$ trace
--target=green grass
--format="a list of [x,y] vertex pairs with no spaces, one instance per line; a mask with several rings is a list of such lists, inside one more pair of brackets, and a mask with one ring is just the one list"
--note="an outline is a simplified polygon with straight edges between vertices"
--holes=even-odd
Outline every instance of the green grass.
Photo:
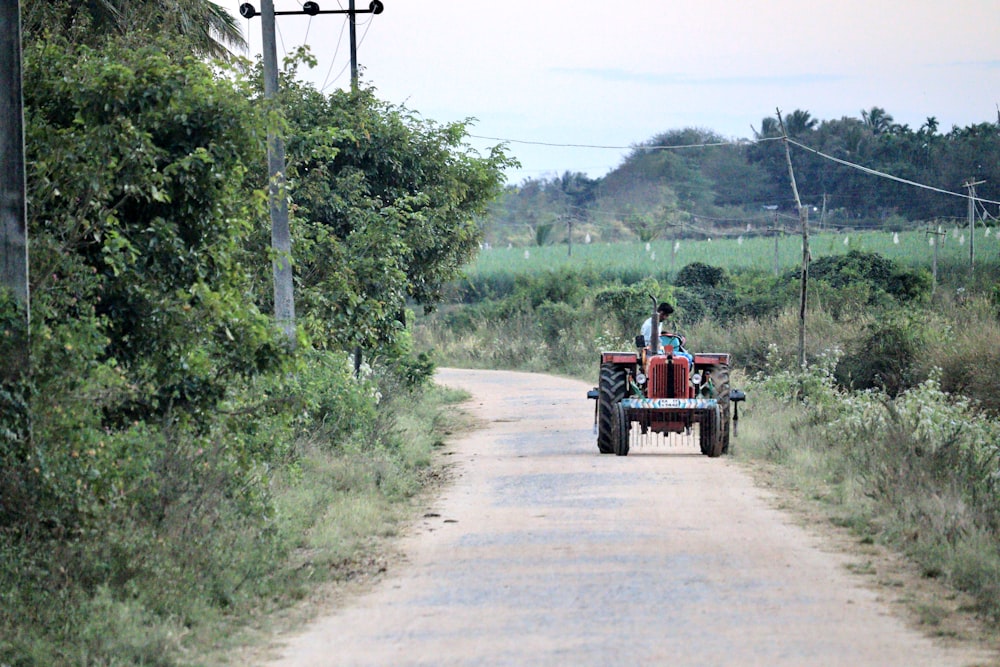
[[[682,239],[678,241],[658,240],[648,244],[637,242],[573,244],[571,257],[565,245],[484,249],[466,271],[469,278],[506,273],[529,274],[565,267],[589,269],[603,275],[670,275],[689,263],[700,262],[731,270],[750,268],[772,270],[775,262],[775,238],[749,235],[703,240]],[[860,232],[846,231],[813,233],[810,237],[810,249],[813,259],[858,250],[877,253],[911,266],[930,266],[933,250],[924,231],[888,232]],[[967,229],[948,227],[938,246],[938,259],[941,265],[968,263],[969,249]],[[791,233],[778,237],[778,264],[781,271],[797,268],[801,262],[801,236]],[[981,261],[996,261],[1000,255],[1000,235],[994,230],[979,229],[976,234],[976,256]]]

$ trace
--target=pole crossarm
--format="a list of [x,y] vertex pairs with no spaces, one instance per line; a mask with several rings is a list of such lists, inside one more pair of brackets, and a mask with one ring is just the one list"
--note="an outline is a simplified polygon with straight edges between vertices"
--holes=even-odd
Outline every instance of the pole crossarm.
[[[368,9],[349,9],[321,10],[316,2],[305,2],[300,10],[288,11],[273,11],[274,16],[293,15],[306,15],[313,16],[323,14],[350,14],[350,15],[371,13],[376,15],[381,14],[384,10],[384,4],[378,0],[372,0],[369,5]],[[250,3],[244,3],[240,5],[240,14],[245,18],[252,18],[260,14]]]

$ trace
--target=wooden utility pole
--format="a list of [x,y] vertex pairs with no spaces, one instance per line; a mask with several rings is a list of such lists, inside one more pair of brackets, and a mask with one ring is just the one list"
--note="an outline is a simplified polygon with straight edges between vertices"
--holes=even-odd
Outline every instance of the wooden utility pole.
[[264,96],[267,107],[267,150],[269,181],[269,205],[271,221],[271,243],[274,256],[272,261],[274,286],[274,315],[291,345],[295,345],[295,323],[292,261],[285,170],[285,148],[279,125],[280,109],[276,97],[278,89],[278,75],[275,30],[275,16],[273,0],[261,0],[262,35],[262,49],[264,76]]
[[968,190],[968,216],[970,243],[969,241],[970,262],[969,266],[970,276],[974,274],[975,248],[975,233],[976,205],[976,195],[975,186],[986,182],[982,180],[978,181],[974,181],[970,178],[963,186]]
[[936,225],[925,232],[928,237],[929,241],[932,246],[932,295],[936,290],[938,271],[938,248],[940,239],[946,236],[940,226]]
[[805,328],[809,263],[810,259],[808,229],[808,210],[802,205],[797,188],[790,153],[788,138],[779,108],[777,114],[782,134],[790,180],[799,216],[802,236],[802,260],[801,271],[800,294],[799,335],[798,362],[800,368],[805,368]]
[[783,230],[777,227],[777,223],[772,227],[768,227],[766,231],[772,234],[774,240],[773,263],[773,272],[775,276],[779,276],[779,240],[780,236],[783,232]]
[[567,233],[568,255],[570,258],[572,255],[572,241],[573,223],[573,219],[572,215],[567,218]]

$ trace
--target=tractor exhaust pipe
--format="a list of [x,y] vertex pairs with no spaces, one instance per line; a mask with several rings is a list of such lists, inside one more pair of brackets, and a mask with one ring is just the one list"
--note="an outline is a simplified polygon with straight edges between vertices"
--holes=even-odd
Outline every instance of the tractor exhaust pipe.
[[650,356],[654,356],[658,353],[659,345],[659,332],[658,303],[657,298],[653,295],[648,295],[652,302],[652,310],[650,344]]

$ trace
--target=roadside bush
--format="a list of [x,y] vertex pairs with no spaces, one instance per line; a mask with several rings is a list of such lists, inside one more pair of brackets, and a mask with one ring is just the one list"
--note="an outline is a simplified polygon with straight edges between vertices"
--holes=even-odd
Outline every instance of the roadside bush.
[[[942,392],[938,378],[932,378],[902,393],[894,400],[876,392],[850,394],[838,419],[829,422],[828,433],[847,445],[848,461],[865,484],[866,492],[879,502],[880,512],[894,517],[894,539],[923,562],[925,570],[942,572],[957,586],[976,594],[985,613],[1000,618],[996,581],[991,579],[1000,566],[1000,449],[1000,424],[980,417],[969,400]],[[978,565],[967,557],[972,552],[978,553]],[[989,535],[989,546],[981,543],[984,535]]]
[[[930,372],[932,368],[940,368],[942,390],[970,397],[985,411],[995,417],[1000,415],[1000,395],[997,391],[996,377],[1000,377],[1000,321],[994,313],[994,308],[989,297],[966,298],[962,303],[952,303],[946,307],[945,322],[931,324],[926,349],[925,372]],[[948,325],[949,320],[957,324]]]
[[798,293],[797,286],[769,273],[749,270],[735,272],[729,277],[733,290],[733,311],[724,315],[723,325],[729,325],[735,318],[755,318],[764,319],[774,316],[794,300]]
[[863,335],[846,343],[846,352],[836,369],[837,380],[845,387],[862,390],[876,388],[882,389],[891,396],[895,396],[917,384],[925,378],[921,356],[925,354],[926,345],[930,336],[924,328],[923,320],[912,312],[898,312],[884,315],[868,324]]
[[684,266],[677,274],[673,281],[675,285],[682,287],[701,288],[720,288],[728,286],[729,280],[727,273],[724,268],[711,266],[700,262],[696,262]]
[[587,271],[582,271],[566,267],[561,267],[557,269],[529,275],[517,275],[512,299],[526,301],[532,308],[536,308],[544,303],[562,303],[572,306],[577,306],[581,305],[586,294],[586,287],[592,280]]
[[662,285],[654,279],[647,279],[633,285],[613,285],[599,289],[594,293],[593,300],[595,310],[614,327],[615,331],[623,338],[631,340],[639,334],[643,322],[651,316],[653,309],[653,301],[649,295],[655,296],[657,304],[662,301],[674,302],[673,290]]
[[[925,269],[914,269],[905,267],[876,253],[852,250],[845,255],[831,255],[820,258],[811,263],[809,271],[810,279],[825,282],[838,289],[854,285],[863,284],[867,285],[870,291],[869,304],[880,304],[883,294],[900,303],[924,302],[929,299],[931,288],[931,277]],[[786,274],[787,281],[798,281],[798,272],[790,272]]]
[[571,304],[546,302],[540,305],[535,311],[542,338],[549,349],[558,354],[569,339],[579,338],[579,331],[588,329],[592,326],[584,316],[582,310],[575,307]]

